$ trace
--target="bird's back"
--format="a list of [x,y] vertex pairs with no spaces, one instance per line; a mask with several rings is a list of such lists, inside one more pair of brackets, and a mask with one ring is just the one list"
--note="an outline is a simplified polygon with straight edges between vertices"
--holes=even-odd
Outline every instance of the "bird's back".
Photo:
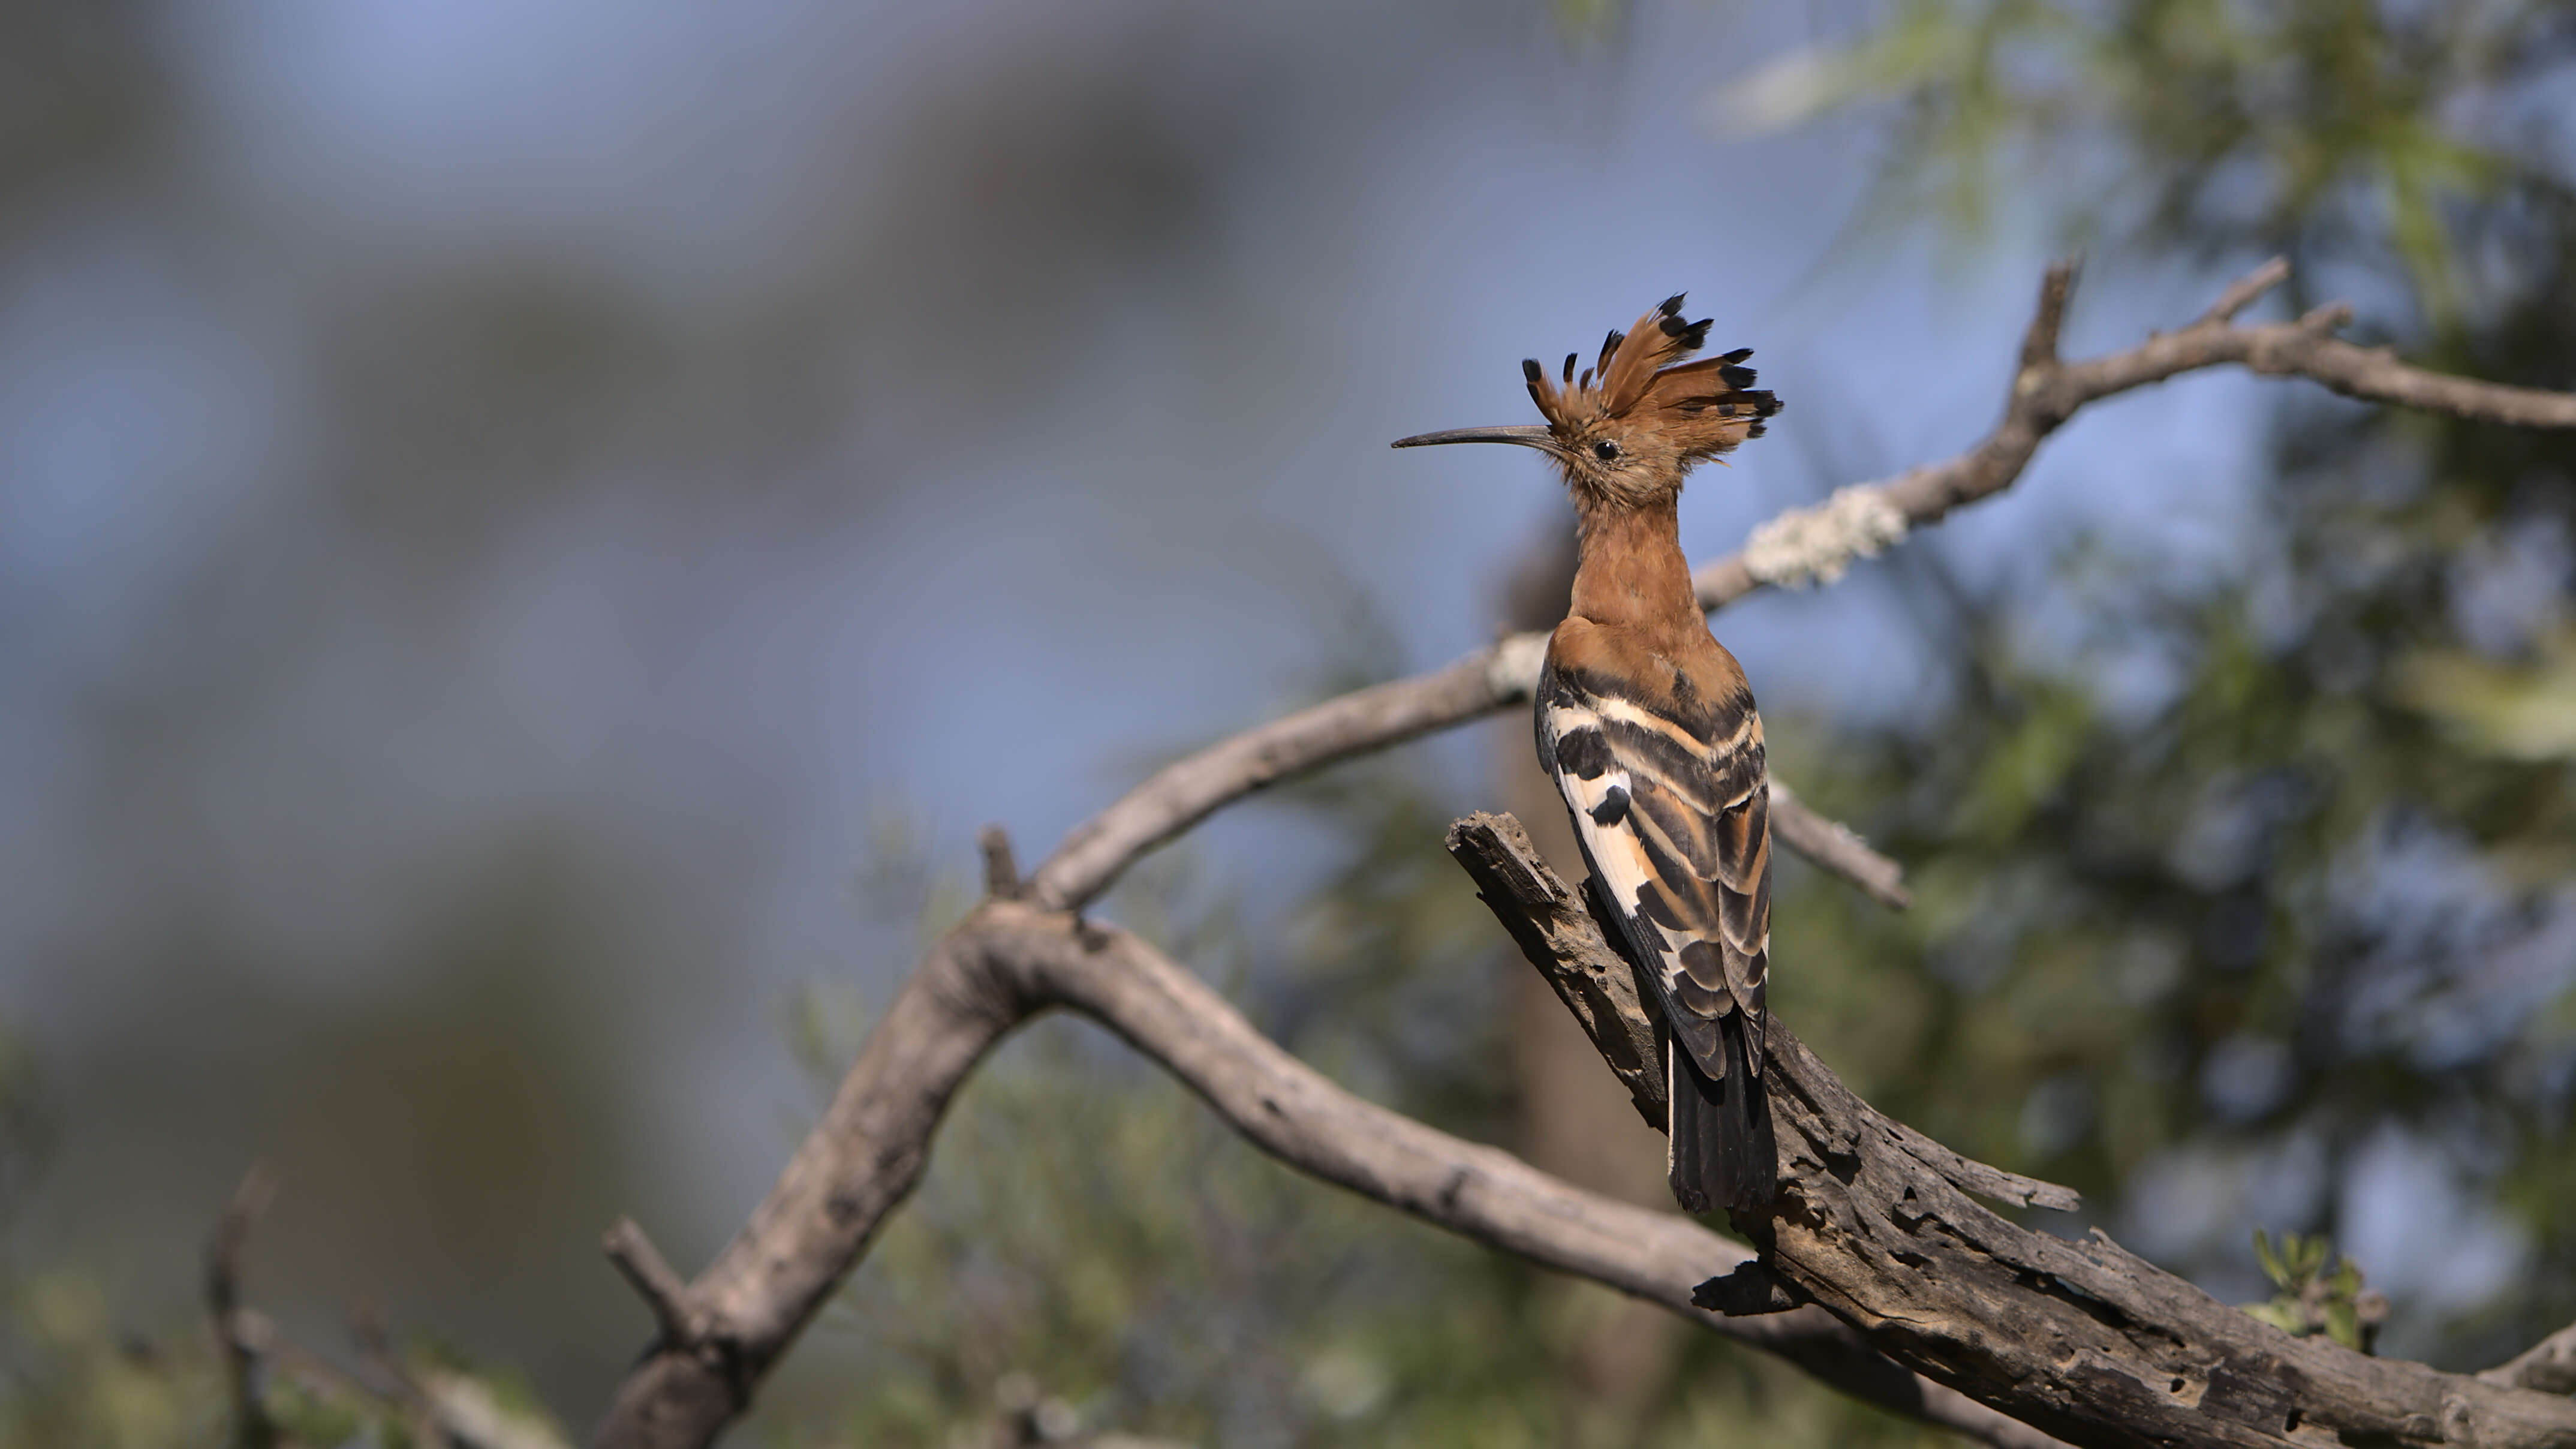
[[1751,1206],[1769,1195],[1768,1132],[1758,1081],[1768,961],[1769,869],[1768,795],[1760,717],[1739,665],[1696,621],[1689,632],[1576,618],[1561,623],[1551,642],[1535,708],[1539,758],[1566,800],[1588,863],[1617,914],[1632,952],[1655,984],[1678,1051],[1669,1083],[1677,1109],[1672,1123],[1674,1187],[1688,1205]]
[[[1541,763],[1559,783],[1591,863],[1627,919],[1631,944],[1647,963],[1663,962],[1662,982],[1676,1008],[1705,1022],[1741,1009],[1758,1018],[1763,1009],[1768,946],[1769,868],[1768,796],[1761,720],[1739,666],[1702,628],[1695,641],[1651,638],[1639,629],[1566,619],[1551,640],[1536,713]],[[1677,1022],[1699,1056],[1704,1035]]]

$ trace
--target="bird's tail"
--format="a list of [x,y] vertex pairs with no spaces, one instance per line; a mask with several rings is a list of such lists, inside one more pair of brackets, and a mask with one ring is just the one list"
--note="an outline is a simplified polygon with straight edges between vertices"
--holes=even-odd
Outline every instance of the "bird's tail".
[[1721,1205],[1738,1214],[1761,1213],[1769,1208],[1776,1185],[1776,1148],[1766,1091],[1748,1058],[1744,1016],[1741,1010],[1729,1013],[1717,1023],[1727,1070],[1723,1080],[1708,1077],[1678,1041],[1668,1051],[1670,1186],[1685,1210],[1701,1214]]

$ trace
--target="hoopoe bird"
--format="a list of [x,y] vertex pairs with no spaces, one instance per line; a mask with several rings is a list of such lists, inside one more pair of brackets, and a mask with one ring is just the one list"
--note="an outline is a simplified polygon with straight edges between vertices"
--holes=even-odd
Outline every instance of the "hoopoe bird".
[[1595,365],[1577,378],[1571,353],[1556,381],[1533,359],[1523,369],[1544,424],[1462,429],[1404,437],[1394,447],[1493,441],[1537,448],[1556,464],[1578,510],[1580,555],[1567,616],[1550,637],[1534,706],[1538,758],[1567,803],[1585,859],[1658,997],[1668,1027],[1669,1181],[1688,1211],[1761,1212],[1773,1196],[1777,1161],[1761,1076],[1771,880],[1764,733],[1744,671],[1707,628],[1678,539],[1677,500],[1688,470],[1759,435],[1781,405],[1771,392],[1754,390],[1749,348],[1690,363],[1712,324],[1682,321],[1679,294],[1607,339]]

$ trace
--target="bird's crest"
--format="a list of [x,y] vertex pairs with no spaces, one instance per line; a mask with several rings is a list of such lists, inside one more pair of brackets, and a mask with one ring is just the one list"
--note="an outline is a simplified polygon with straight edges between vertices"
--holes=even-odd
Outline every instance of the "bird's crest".
[[1567,442],[1605,431],[1649,433],[1684,465],[1731,451],[1745,439],[1762,436],[1765,420],[1780,410],[1773,393],[1754,390],[1755,370],[1741,364],[1752,355],[1749,347],[1695,362],[1683,361],[1704,345],[1711,321],[1686,322],[1680,315],[1685,296],[1678,293],[1641,317],[1627,332],[1609,332],[1596,362],[1576,377],[1577,354],[1566,356],[1560,379],[1551,379],[1535,359],[1523,362],[1530,392],[1553,434]]

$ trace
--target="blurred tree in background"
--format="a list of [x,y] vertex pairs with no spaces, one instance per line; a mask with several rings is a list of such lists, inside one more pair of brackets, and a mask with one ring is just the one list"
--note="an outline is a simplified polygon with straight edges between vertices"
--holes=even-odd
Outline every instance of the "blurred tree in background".
[[[2283,384],[2259,532],[2217,580],[2173,581],[2097,538],[2043,568],[1973,585],[1932,537],[1878,567],[1904,598],[1941,688],[1896,727],[1775,719],[1779,773],[1910,866],[1919,905],[1896,918],[1793,866],[1781,881],[1779,1008],[1861,1093],[1968,1154],[2073,1184],[2122,1240],[2240,1300],[2265,1296],[2251,1232],[2324,1233],[2395,1299],[2386,1351],[2475,1366],[2576,1317],[2576,955],[2576,609],[2576,440],[2358,410]],[[1773,1362],[1629,1317],[1608,1293],[1567,1287],[1292,1176],[1228,1136],[1180,1091],[1083,1027],[1035,1029],[961,1098],[927,1182],[817,1333],[857,1341],[858,1375],[777,1407],[756,1433],[781,1442],[1004,1443],[1008,1420],[1208,1444],[1913,1443],[1929,1434],[1846,1402]],[[2562,388],[2576,381],[2576,228],[2565,83],[2576,20],[2544,2],[1902,0],[1837,42],[1771,61],[1721,91],[1731,125],[1772,128],[1855,107],[1884,117],[1887,157],[1855,241],[1904,246],[2037,221],[2093,248],[2098,269],[2181,263],[2222,272],[2285,252],[2306,300],[2347,294],[2415,360],[2484,378]],[[1511,1004],[1529,983],[1436,843],[1457,809],[1402,752],[1303,785],[1278,806],[1318,823],[1339,865],[1283,935],[1255,926],[1184,848],[1123,889],[1117,912],[1229,987],[1282,1043],[1356,1089],[1449,1130],[1526,1149],[1540,1136]],[[185,1329],[126,1334],[78,1267],[0,1265],[0,1445],[211,1443],[226,1433],[212,1347]],[[146,124],[146,88],[77,47],[7,104],[44,109],[55,144],[0,153],[0,184],[22,185]],[[458,351],[605,375],[620,321],[575,298],[500,298],[484,313],[438,298]],[[525,981],[596,931],[504,903],[457,910],[471,936],[524,943],[494,977]],[[935,929],[964,898],[903,841],[888,843],[877,904]],[[0,1087],[0,1206],[42,1159],[42,1094],[15,1070]],[[867,1019],[860,1004],[819,992],[790,1033],[817,1078],[835,1077]],[[351,519],[354,535],[471,532],[472,498]],[[2447,1182],[2452,1212],[2393,1222],[2372,1215],[2388,1177]],[[1360,646],[1331,687],[1394,673],[1394,654]],[[500,412],[490,430],[542,451],[546,421]],[[1584,2],[1568,24],[1615,36],[1616,7]],[[728,407],[756,365],[695,385]],[[1528,746],[1516,719],[1492,747],[1517,767]],[[1645,1372],[1596,1372],[1605,1340]],[[535,319],[552,349],[497,335]],[[23,57],[56,33],[29,21]]]

